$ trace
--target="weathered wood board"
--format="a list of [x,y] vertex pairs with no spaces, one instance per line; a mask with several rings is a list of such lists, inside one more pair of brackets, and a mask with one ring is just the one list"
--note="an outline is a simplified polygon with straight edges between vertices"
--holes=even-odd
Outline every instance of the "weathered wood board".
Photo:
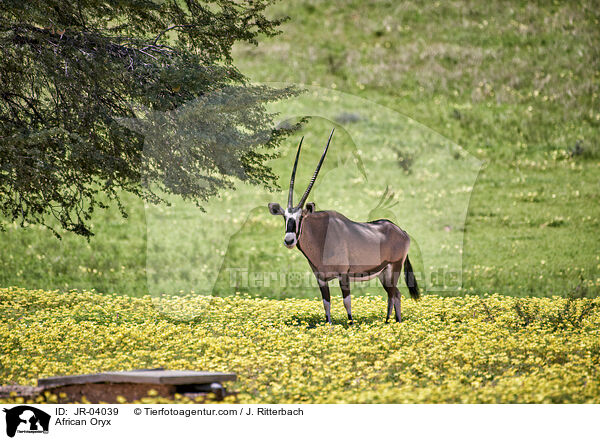
[[236,381],[237,376],[233,373],[214,372],[185,370],[171,370],[153,369],[151,370],[140,370],[109,372],[103,372],[94,374],[90,374],[67,376],[61,376],[38,379],[38,386],[42,386],[46,388],[67,385],[91,383],[134,383],[176,385],[184,385],[207,384],[218,382]]
[[123,397],[128,401],[138,400],[147,396],[151,389],[159,396],[171,398],[176,394],[182,394],[195,399],[199,397],[204,398],[210,394],[214,395],[217,400],[222,400],[226,395],[236,394],[227,392],[221,382],[236,381],[237,375],[233,373],[181,370],[152,369],[146,370],[123,371],[67,376],[61,376],[38,379],[38,385],[34,387],[30,386],[8,385],[0,387],[0,397],[9,397],[11,393],[27,398],[33,398],[48,391],[56,395],[67,396],[62,398],[65,402],[80,402],[84,400],[93,403],[105,402],[110,403],[116,403],[119,396]]

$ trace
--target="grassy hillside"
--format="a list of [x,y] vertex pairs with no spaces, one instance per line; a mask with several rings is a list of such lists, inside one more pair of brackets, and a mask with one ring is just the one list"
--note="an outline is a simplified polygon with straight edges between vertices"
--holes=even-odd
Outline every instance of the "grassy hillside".
[[[323,109],[310,107],[321,96],[312,89],[297,100],[273,107],[284,115],[296,116],[307,108],[316,115],[303,130],[308,138],[297,182],[306,182],[330,127],[339,127],[331,152],[313,198],[321,209],[337,209],[358,220],[367,220],[389,185],[398,204],[386,211],[414,237],[419,271],[429,272],[446,267],[462,267],[462,290],[439,292],[448,295],[493,292],[521,296],[565,295],[574,290],[596,296],[600,291],[600,250],[597,237],[599,223],[600,111],[598,96],[600,85],[599,10],[592,2],[556,4],[455,2],[360,2],[290,1],[272,7],[272,15],[290,15],[281,35],[254,46],[238,46],[234,60],[253,81],[302,83],[346,93],[340,102]],[[242,268],[256,274],[306,273],[308,268],[300,253],[283,248],[281,220],[270,217],[264,207],[267,201],[283,202],[284,193],[270,194],[260,189],[243,186],[209,205],[206,215],[178,202],[173,209],[145,209],[139,201],[127,198],[130,217],[122,220],[116,210],[98,213],[94,221],[95,237],[90,242],[66,235],[60,243],[47,230],[11,228],[0,236],[0,285],[50,289],[88,289],[134,295],[166,291],[207,291],[216,279],[218,294],[242,291],[270,297],[313,297],[319,294],[314,286],[264,285],[264,279],[252,287],[231,278],[231,269]],[[286,187],[296,139],[290,139],[274,167]],[[476,181],[468,183],[475,163],[484,161]],[[382,292],[373,284],[361,292]],[[462,204],[467,217],[460,221]],[[353,96],[367,101],[359,106]]]

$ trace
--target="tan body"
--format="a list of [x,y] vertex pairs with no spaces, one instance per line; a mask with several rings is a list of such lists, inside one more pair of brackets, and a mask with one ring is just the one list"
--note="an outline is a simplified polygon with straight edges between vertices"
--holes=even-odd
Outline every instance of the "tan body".
[[336,211],[320,211],[311,213],[307,211],[300,223],[300,232],[297,246],[307,258],[317,277],[324,281],[347,276],[352,280],[369,279],[381,273],[388,265],[396,263],[403,264],[410,245],[410,239],[407,233],[394,224],[387,220],[381,220],[365,223],[354,222]]
[[[401,321],[401,294],[396,286],[408,256],[410,241],[408,234],[389,220],[381,220],[365,223],[355,222],[335,211],[314,211],[314,204],[309,202],[300,219],[297,247],[306,257],[319,285],[323,299],[327,322],[331,322],[330,309],[330,295],[328,282],[334,279],[339,280],[349,320],[352,320],[351,309],[350,282],[368,280],[377,276],[388,294],[387,321],[394,308],[396,321]],[[410,292],[414,299],[418,298],[418,292],[409,262],[405,270]]]

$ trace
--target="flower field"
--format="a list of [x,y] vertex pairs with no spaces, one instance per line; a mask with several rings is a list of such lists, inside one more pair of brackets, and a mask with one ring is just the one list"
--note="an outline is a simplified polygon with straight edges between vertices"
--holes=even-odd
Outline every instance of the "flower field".
[[448,298],[427,295],[419,302],[403,300],[403,323],[384,324],[385,301],[380,296],[364,296],[353,300],[354,326],[346,323],[341,298],[333,299],[334,326],[323,325],[321,301],[304,299],[274,300],[235,296],[223,298],[190,296],[155,298],[135,298],[76,291],[64,292],[0,288],[0,379],[2,384],[34,384],[37,377],[156,367],[237,372],[238,380],[232,388],[239,392],[236,401],[244,403],[461,403],[537,403],[600,402],[600,298],[518,298],[495,295]]

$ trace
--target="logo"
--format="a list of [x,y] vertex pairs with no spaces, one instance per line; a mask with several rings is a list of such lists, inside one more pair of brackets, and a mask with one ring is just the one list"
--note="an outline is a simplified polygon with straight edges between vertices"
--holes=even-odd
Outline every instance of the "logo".
[[9,437],[14,437],[16,433],[48,433],[50,421],[50,415],[39,409],[31,406],[21,405],[12,408],[3,410],[6,414],[6,432]]

